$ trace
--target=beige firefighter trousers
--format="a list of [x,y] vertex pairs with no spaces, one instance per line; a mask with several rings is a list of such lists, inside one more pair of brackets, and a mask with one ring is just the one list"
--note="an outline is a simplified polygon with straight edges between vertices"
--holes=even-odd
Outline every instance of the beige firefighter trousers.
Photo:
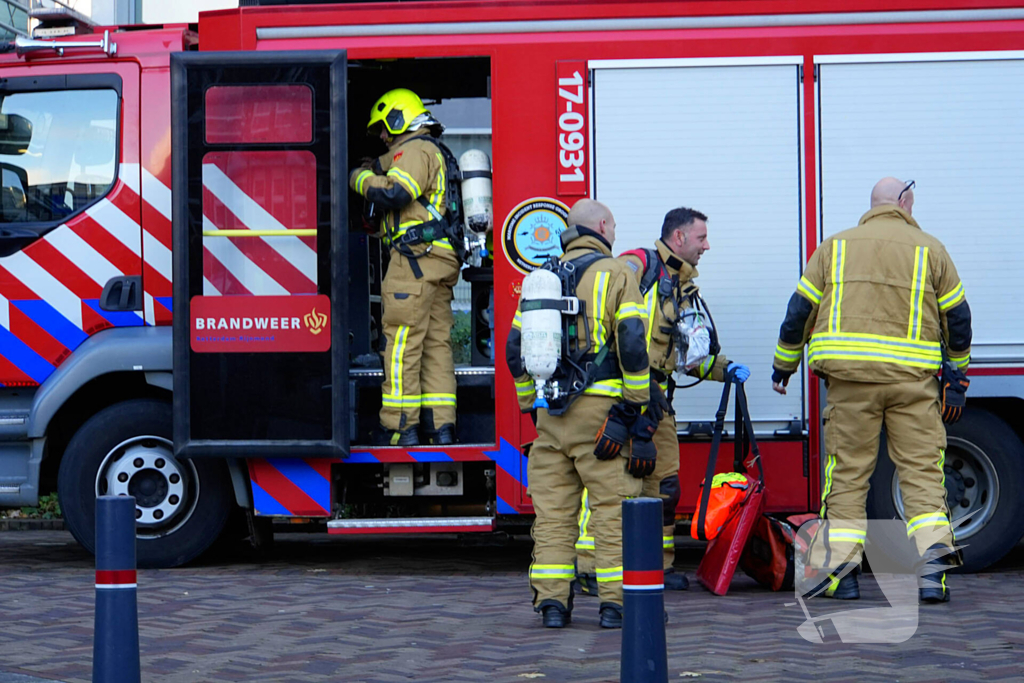
[[556,600],[564,606],[570,605],[571,583],[575,575],[575,542],[578,535],[577,516],[584,488],[588,491],[590,514],[589,528],[595,539],[596,570],[600,601],[622,604],[622,529],[621,504],[624,499],[639,496],[643,481],[633,477],[626,471],[628,448],[618,457],[603,461],[597,459],[593,453],[596,435],[616,398],[584,395],[578,398],[564,415],[555,418],[543,410],[539,411],[537,427],[538,437],[529,455],[528,466],[529,491],[536,515],[531,533],[534,541],[533,560],[528,573],[536,607],[546,600]]
[[[680,462],[676,420],[674,414],[666,413],[659,424],[654,436],[654,440],[657,450],[657,459],[654,473],[642,480],[641,495],[645,497],[668,498],[661,494],[661,482],[668,477],[678,474]],[[579,535],[575,546],[577,551],[577,574],[595,574],[595,559],[594,554],[595,540],[590,528],[591,514],[589,507],[589,492],[585,490],[578,516],[578,527]],[[662,542],[663,550],[663,569],[672,568],[675,558],[674,535],[675,524],[663,528]]]
[[454,255],[439,254],[436,249],[432,253],[417,259],[423,277],[417,279],[408,259],[392,249],[390,263],[382,284],[383,332],[386,342],[382,352],[385,378],[382,388],[381,424],[385,429],[406,430],[420,424],[422,415],[426,429],[436,429],[445,424],[454,424],[456,417],[456,386],[450,334],[454,321],[451,307],[453,289],[459,278],[459,265]]
[[829,521],[814,540],[811,561],[815,566],[834,568],[844,562],[861,562],[866,532],[866,500],[878,453],[881,428],[885,425],[889,455],[898,473],[907,523],[907,532],[920,553],[935,543],[952,549],[953,537],[946,500],[944,466],[946,433],[941,419],[938,384],[933,376],[920,381],[882,384],[827,379],[827,406],[823,415],[825,459],[821,516]]

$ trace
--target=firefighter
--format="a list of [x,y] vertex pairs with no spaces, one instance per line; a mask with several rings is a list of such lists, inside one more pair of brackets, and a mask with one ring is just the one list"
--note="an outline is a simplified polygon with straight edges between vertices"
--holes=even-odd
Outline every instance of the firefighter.
[[[654,473],[644,478],[642,496],[663,498],[664,585],[667,590],[687,590],[688,581],[685,575],[674,571],[675,548],[674,543],[675,513],[680,497],[678,443],[675,415],[670,403],[675,384],[672,377],[677,367],[676,345],[672,331],[678,318],[677,311],[691,309],[698,290],[693,281],[698,275],[696,267],[703,253],[709,250],[707,216],[693,209],[682,207],[670,210],[665,216],[661,230],[661,238],[655,242],[654,249],[629,250],[619,257],[629,268],[639,285],[648,319],[648,349],[651,371],[651,410],[660,414],[654,439],[659,455]],[[593,586],[593,538],[589,531],[590,514],[584,505],[580,510],[577,567],[579,587],[582,593],[591,593]],[[746,365],[730,362],[722,353],[713,353],[686,373],[699,379],[723,381],[728,373],[737,382],[743,382],[750,376]]]
[[[575,335],[575,344],[587,350],[576,365],[589,368],[579,384],[586,387],[575,397],[536,411],[537,436],[528,459],[529,490],[536,515],[532,530],[534,549],[529,574],[535,611],[542,613],[544,627],[561,628],[571,621],[576,531],[575,515],[585,486],[588,490],[592,530],[596,543],[597,578],[600,594],[600,625],[605,628],[622,628],[622,571],[621,504],[623,499],[641,494],[642,477],[654,470],[653,424],[641,419],[649,399],[649,371],[644,310],[635,279],[625,264],[611,257],[616,221],[607,206],[593,200],[580,199],[568,214],[569,227],[561,236],[564,253],[560,262],[582,263],[582,259],[599,257],[577,273],[575,292],[581,313],[566,327]],[[522,359],[523,304],[521,300],[506,347],[507,363],[515,382],[521,409],[528,412],[535,406],[535,385]]]
[[827,404],[824,414],[825,479],[820,514],[826,521],[812,546],[812,563],[832,573],[818,588],[831,598],[854,599],[860,596],[857,575],[866,533],[865,503],[878,452],[881,428],[886,428],[888,452],[898,472],[907,520],[907,532],[921,556],[918,575],[920,599],[924,602],[949,601],[944,569],[962,562],[955,548],[943,476],[946,438],[940,404],[940,386],[935,376],[946,355],[954,372],[968,367],[972,334],[970,309],[952,260],[939,240],[922,231],[912,215],[915,183],[886,178],[878,182],[871,193],[871,209],[861,217],[858,226],[825,239],[812,256],[790,300],[776,349],[772,378],[774,390],[783,395],[788,380],[800,363],[804,343],[808,343],[809,368],[826,380]]
[[427,443],[452,444],[455,437],[456,387],[450,337],[453,320],[451,305],[461,266],[452,245],[439,228],[446,213],[446,164],[436,140],[444,129],[411,90],[397,89],[385,93],[372,107],[367,131],[388,144],[388,153],[351,171],[350,187],[384,212],[380,235],[390,249],[390,261],[382,285],[384,378],[379,432],[375,437],[376,445],[411,446],[420,444],[420,433]]

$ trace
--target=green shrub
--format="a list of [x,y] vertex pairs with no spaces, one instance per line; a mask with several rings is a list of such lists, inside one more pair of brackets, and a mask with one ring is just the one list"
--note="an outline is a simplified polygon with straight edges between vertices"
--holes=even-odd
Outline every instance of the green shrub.
[[470,312],[458,311],[454,313],[454,322],[451,332],[451,336],[453,359],[456,365],[471,363],[471,331]]

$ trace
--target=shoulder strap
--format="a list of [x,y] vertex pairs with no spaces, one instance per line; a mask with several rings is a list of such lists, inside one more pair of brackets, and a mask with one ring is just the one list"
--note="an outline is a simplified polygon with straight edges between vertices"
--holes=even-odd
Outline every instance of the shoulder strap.
[[641,296],[645,296],[660,278],[663,270],[660,260],[656,251],[652,249],[642,248],[639,248],[623,252],[622,256],[634,256],[640,260],[643,268],[639,285]]

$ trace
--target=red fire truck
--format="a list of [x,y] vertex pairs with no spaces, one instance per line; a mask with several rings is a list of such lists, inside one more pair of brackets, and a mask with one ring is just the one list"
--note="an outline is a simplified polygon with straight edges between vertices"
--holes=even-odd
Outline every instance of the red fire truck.
[[[917,180],[916,216],[954,255],[974,313],[975,339],[968,412],[949,432],[945,487],[970,569],[1000,559],[1024,535],[1024,317],[1015,295],[1021,272],[1024,159],[1024,11],[1009,0],[747,0],[729,3],[523,0],[244,7],[201,14],[198,25],[95,27],[46,16],[36,36],[8,46],[0,70],[0,506],[25,506],[56,485],[69,529],[91,549],[94,496],[130,493],[137,501],[140,564],[171,567],[196,557],[216,540],[236,506],[259,531],[273,518],[306,518],[337,534],[489,531],[523,525],[531,512],[523,446],[534,437],[531,421],[517,411],[514,385],[501,356],[523,276],[557,250],[568,207],[585,195],[609,204],[619,223],[616,251],[652,245],[666,210],[684,204],[709,214],[711,251],[702,259],[700,283],[714,312],[725,352],[753,369],[747,392],[764,455],[770,512],[809,511],[819,508],[823,386],[806,372],[784,398],[770,391],[769,373],[778,326],[803,265],[821,239],[857,223],[874,181],[888,174]],[[465,270],[471,323],[470,362],[458,366],[458,446],[372,449],[383,372],[375,353],[384,254],[361,228],[362,205],[346,189],[347,168],[380,151],[364,134],[368,107],[383,91],[399,85],[416,90],[446,125],[451,147],[485,149],[493,157],[493,262]],[[718,388],[706,383],[676,394],[683,496],[681,517],[694,509]],[[902,513],[898,481],[883,449],[868,503],[872,518],[894,518]]]

